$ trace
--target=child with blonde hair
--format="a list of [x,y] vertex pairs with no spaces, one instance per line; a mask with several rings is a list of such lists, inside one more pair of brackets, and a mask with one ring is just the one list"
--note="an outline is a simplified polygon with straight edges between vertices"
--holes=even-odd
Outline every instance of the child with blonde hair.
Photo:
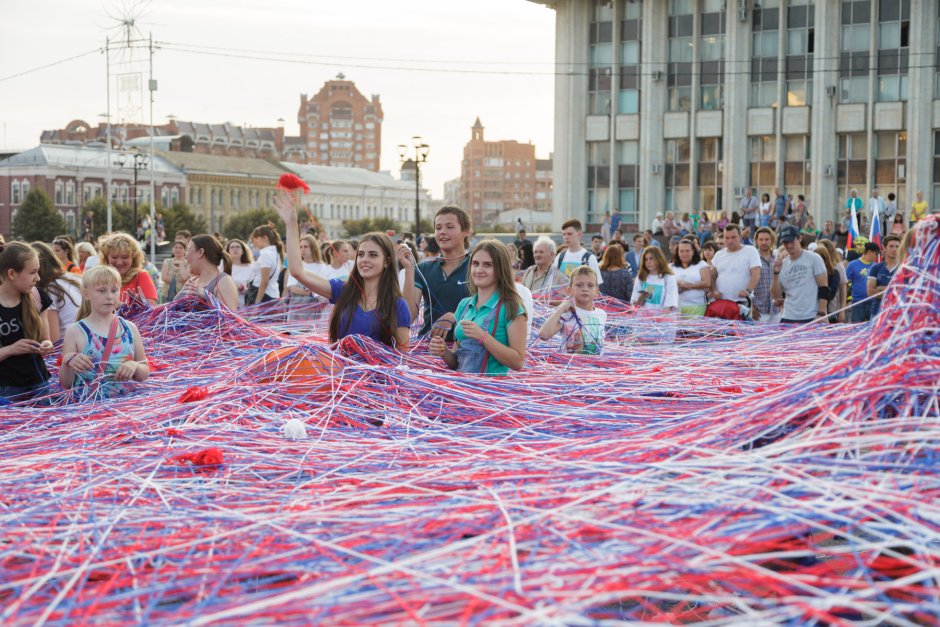
[[543,324],[539,330],[540,339],[549,340],[560,331],[565,343],[565,349],[567,353],[598,354],[602,353],[607,315],[605,311],[594,306],[594,300],[599,292],[596,275],[593,269],[585,264],[574,269],[570,277],[569,286],[566,291],[568,295]]
[[78,322],[70,327],[65,334],[59,380],[64,389],[74,388],[79,398],[110,398],[127,392],[130,388],[130,381],[145,381],[149,375],[149,367],[139,331],[133,323],[116,315],[115,310],[120,306],[121,278],[116,269],[108,265],[98,265],[85,272],[82,281],[83,302],[78,314]]

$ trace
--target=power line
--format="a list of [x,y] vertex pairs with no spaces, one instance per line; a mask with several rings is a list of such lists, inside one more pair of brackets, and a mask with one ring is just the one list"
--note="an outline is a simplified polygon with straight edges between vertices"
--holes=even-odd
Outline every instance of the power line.
[[0,78],[0,82],[2,82],[26,75],[56,66],[96,53],[100,52],[102,48],[96,48],[67,58],[66,58],[41,66],[33,68],[4,77]]

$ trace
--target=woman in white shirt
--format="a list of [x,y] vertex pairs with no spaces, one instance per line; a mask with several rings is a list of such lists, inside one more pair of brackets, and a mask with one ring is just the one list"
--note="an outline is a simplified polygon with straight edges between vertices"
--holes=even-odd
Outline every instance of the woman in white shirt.
[[[319,298],[313,292],[302,285],[290,274],[286,279],[285,290],[289,298],[288,317],[289,321],[308,320],[318,318],[319,309],[315,312],[313,306]],[[325,277],[327,267],[322,261],[319,248],[314,237],[310,233],[300,236],[299,245],[304,271]]]
[[771,219],[771,203],[769,194],[765,193],[761,195],[761,200],[759,204],[759,222],[758,226],[763,227],[769,227]]
[[675,275],[667,262],[661,250],[654,246],[649,246],[643,250],[637,279],[634,283],[631,302],[639,307],[673,312],[678,310],[678,288]]
[[283,266],[283,244],[279,235],[271,226],[263,225],[255,228],[251,235],[252,244],[260,251],[255,265],[256,273],[252,280],[251,286],[257,289],[254,300],[247,305],[260,303],[278,299],[280,295],[278,284],[278,279]]
[[82,303],[81,280],[76,274],[66,271],[62,263],[56,255],[51,246],[42,242],[33,242],[32,246],[37,252],[39,259],[39,281],[37,287],[45,292],[52,300],[52,304],[43,313],[49,329],[49,338],[53,343],[64,336],[65,332],[76,320],[78,310]]
[[352,248],[345,240],[335,240],[325,248],[325,260],[328,265],[324,276],[327,280],[336,279],[347,280],[353,267],[352,257],[354,252]]
[[232,261],[232,269],[231,276],[238,290],[238,297],[239,307],[245,306],[245,294],[248,287],[251,283],[255,273],[254,266],[254,259],[250,249],[242,240],[236,238],[228,241],[226,249],[230,256]]
[[681,313],[686,316],[703,316],[706,309],[706,289],[710,285],[711,277],[708,264],[701,260],[699,253],[691,241],[681,240],[671,267],[676,278],[676,282],[679,294],[679,308]]

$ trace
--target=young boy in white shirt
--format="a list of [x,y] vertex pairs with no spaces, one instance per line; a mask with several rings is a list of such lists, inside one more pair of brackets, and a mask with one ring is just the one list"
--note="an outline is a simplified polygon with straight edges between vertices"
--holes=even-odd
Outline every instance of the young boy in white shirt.
[[562,234],[566,249],[563,253],[559,253],[554,260],[554,265],[569,278],[575,269],[583,265],[587,265],[595,272],[598,286],[603,282],[597,258],[581,245],[582,227],[580,220],[572,219],[562,224]]
[[599,292],[596,276],[590,266],[582,265],[572,271],[568,289],[568,296],[542,325],[539,331],[540,339],[548,340],[561,331],[565,344],[565,351],[569,353],[602,354],[607,315],[605,311],[594,306],[594,300]]

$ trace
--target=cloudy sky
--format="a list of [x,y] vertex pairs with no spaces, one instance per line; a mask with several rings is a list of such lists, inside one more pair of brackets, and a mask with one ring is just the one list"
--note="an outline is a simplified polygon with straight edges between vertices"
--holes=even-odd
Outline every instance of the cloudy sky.
[[[366,95],[379,94],[384,108],[382,169],[398,170],[397,146],[420,134],[431,147],[430,160],[423,172],[434,197],[441,197],[444,181],[459,176],[462,148],[478,115],[486,128],[486,139],[513,139],[534,142],[538,157],[547,157],[552,148],[553,102],[554,13],[543,6],[520,0],[181,0],[155,0],[137,3],[120,0],[46,0],[39,2],[4,2],[0,35],[0,149],[24,149],[37,145],[42,130],[61,128],[77,117],[96,126],[107,105],[105,57],[101,52],[106,37],[121,38],[120,18],[138,14],[135,37],[145,38],[149,32],[160,46],[154,58],[154,74],[160,84],[154,107],[154,122],[165,123],[167,115],[198,121],[273,126],[283,117],[288,134],[298,134],[299,94],[315,94],[324,82],[342,71]],[[134,50],[115,57],[114,74],[146,70],[146,51]],[[78,58],[41,69],[37,68],[83,54]]]

